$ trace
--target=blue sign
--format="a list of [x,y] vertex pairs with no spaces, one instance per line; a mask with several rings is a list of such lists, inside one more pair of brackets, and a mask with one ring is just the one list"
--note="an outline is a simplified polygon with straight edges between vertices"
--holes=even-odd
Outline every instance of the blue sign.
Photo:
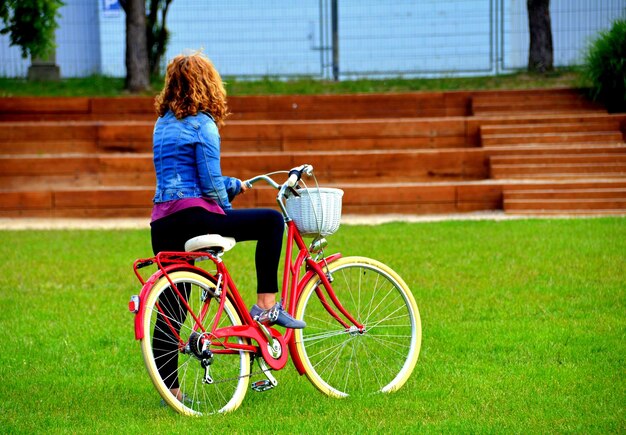
[[122,9],[121,4],[120,6],[119,0],[103,0],[103,15],[106,17],[119,17],[121,13]]

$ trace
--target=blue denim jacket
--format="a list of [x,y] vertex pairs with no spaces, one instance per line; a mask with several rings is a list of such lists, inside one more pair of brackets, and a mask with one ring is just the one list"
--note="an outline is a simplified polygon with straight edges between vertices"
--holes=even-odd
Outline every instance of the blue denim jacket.
[[223,210],[232,209],[230,202],[241,191],[241,181],[235,178],[222,176],[220,162],[220,136],[214,120],[207,114],[201,113],[178,120],[170,110],[163,116],[158,118],[155,125],[153,136],[154,165],[156,174],[156,191],[153,202],[159,203],[181,198],[206,197],[213,199]]

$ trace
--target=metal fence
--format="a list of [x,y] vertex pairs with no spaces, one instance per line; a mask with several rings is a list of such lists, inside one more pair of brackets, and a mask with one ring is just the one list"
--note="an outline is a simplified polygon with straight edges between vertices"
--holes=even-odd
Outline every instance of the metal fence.
[[[526,68],[529,41],[526,0],[293,0],[270,0],[263,2],[247,0],[173,0],[166,20],[171,36],[164,62],[182,51],[202,49],[214,62],[224,76],[247,77],[282,77],[305,76],[329,79],[337,73],[340,79],[363,77],[424,77],[490,75]],[[65,78],[92,74],[124,76],[125,17],[116,0],[66,0],[56,37],[57,45],[56,59]],[[589,40],[599,31],[609,28],[614,20],[626,17],[626,0],[551,0],[551,11],[555,66],[567,66],[581,63]],[[25,76],[29,62],[20,58],[18,49],[8,47],[8,39],[4,35],[0,40],[0,76]]]

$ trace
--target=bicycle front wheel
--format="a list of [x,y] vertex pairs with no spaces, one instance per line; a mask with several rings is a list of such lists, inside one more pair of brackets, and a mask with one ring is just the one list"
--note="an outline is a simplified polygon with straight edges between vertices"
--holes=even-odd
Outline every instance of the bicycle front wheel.
[[[142,322],[144,337],[140,343],[145,365],[156,388],[166,403],[183,415],[202,415],[235,410],[242,402],[248,387],[250,371],[250,356],[248,352],[221,353],[211,352],[210,333],[220,303],[214,296],[215,284],[203,276],[189,271],[176,271],[168,274],[181,295],[173,290],[167,278],[163,277],[156,282],[145,301],[145,312]],[[240,317],[230,301],[226,300],[224,310],[217,327],[241,325]],[[240,337],[239,344],[244,342]]]
[[318,277],[314,276],[305,286],[297,304],[296,317],[305,321],[307,325],[304,329],[295,331],[297,353],[304,366],[307,377],[322,392],[332,397],[341,397],[378,392],[389,393],[400,389],[410,376],[417,362],[421,344],[421,322],[417,305],[406,283],[389,267],[375,260],[362,257],[345,257],[328,264],[333,278],[332,288],[343,307],[365,328],[361,331],[354,327],[343,327],[322,304],[318,293],[327,295]]

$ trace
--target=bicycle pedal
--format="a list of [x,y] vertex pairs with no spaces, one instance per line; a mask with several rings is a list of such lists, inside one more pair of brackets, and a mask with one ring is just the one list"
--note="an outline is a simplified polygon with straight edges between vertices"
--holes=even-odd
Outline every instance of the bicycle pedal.
[[259,392],[263,392],[274,388],[275,386],[273,383],[268,380],[260,380],[252,383],[251,388],[253,390]]

